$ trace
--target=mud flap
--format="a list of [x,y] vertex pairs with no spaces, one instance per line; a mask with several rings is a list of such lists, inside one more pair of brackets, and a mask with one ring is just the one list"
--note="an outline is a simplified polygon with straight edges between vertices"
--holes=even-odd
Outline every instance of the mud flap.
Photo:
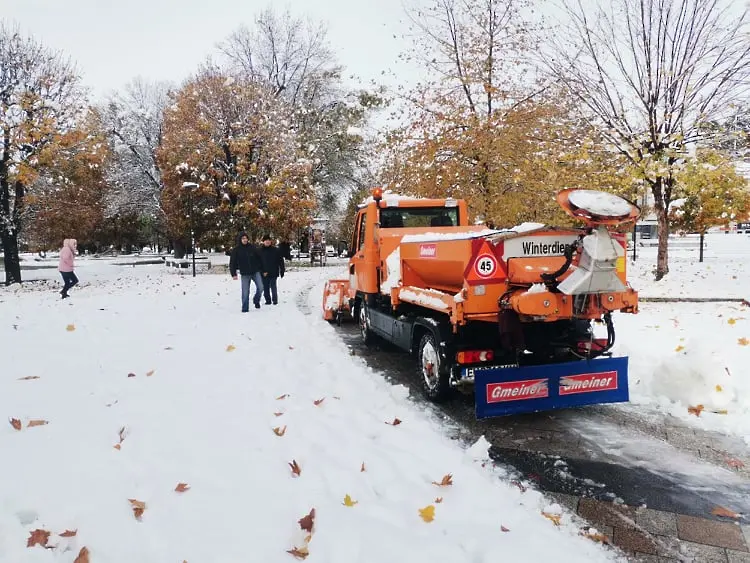
[[527,413],[596,404],[624,402],[629,401],[628,376],[628,357],[615,357],[535,366],[474,368],[475,406],[477,419],[523,413]]

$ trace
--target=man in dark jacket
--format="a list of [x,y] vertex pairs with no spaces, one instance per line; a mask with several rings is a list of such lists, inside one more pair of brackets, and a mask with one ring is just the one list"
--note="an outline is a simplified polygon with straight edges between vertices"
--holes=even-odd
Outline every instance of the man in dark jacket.
[[272,240],[270,235],[263,236],[263,245],[259,248],[262,266],[262,277],[264,290],[265,304],[278,304],[277,279],[279,277],[283,278],[285,271],[285,267],[284,260],[279,249],[272,244]]
[[236,281],[238,269],[241,277],[241,294],[242,312],[248,312],[249,308],[249,300],[250,284],[252,280],[255,284],[255,294],[253,300],[255,308],[260,308],[261,288],[263,283],[260,272],[261,268],[261,262],[258,250],[254,245],[249,243],[249,238],[246,232],[241,232],[237,240],[237,245],[233,250],[231,254],[229,268],[232,278]]

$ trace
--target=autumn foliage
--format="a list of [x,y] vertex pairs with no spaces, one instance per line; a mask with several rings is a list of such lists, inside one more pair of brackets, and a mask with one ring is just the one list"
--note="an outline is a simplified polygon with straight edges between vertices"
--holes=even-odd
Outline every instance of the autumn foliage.
[[[274,97],[269,89],[261,85],[227,75],[215,69],[205,69],[178,91],[165,112],[164,135],[157,157],[163,172],[162,206],[167,217],[167,229],[174,238],[186,235],[194,223],[196,237],[203,246],[227,247],[232,245],[239,230],[247,230],[255,240],[268,231],[282,238],[290,235],[309,222],[315,202],[310,182],[311,164],[298,156],[295,135],[282,100]],[[185,182],[197,183],[199,187],[191,191],[182,187]]]

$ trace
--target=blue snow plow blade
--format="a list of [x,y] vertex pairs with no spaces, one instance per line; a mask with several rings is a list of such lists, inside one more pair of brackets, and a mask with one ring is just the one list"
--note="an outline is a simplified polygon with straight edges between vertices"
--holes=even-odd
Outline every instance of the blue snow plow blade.
[[614,357],[535,366],[474,368],[475,406],[477,419],[605,403],[627,402],[629,398],[627,371],[628,357]]

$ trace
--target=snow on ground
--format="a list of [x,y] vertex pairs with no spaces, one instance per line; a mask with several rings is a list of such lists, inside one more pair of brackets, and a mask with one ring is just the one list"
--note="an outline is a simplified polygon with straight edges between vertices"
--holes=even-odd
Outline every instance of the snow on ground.
[[[391,385],[351,356],[332,328],[319,318],[320,298],[309,317],[297,310],[295,294],[312,285],[318,293],[333,268],[292,271],[280,281],[281,304],[240,314],[239,285],[226,275],[177,276],[158,266],[119,267],[81,259],[77,272],[82,282],[64,302],[56,292],[60,281],[0,290],[0,334],[3,362],[0,377],[0,414],[11,423],[0,423],[0,562],[72,562],[85,545],[92,563],[184,561],[222,563],[295,561],[287,550],[306,547],[305,516],[315,509],[307,561],[333,563],[400,561],[450,562],[517,561],[613,561],[615,553],[583,536],[567,511],[558,527],[541,512],[560,513],[540,493],[515,487],[486,465],[486,441],[467,451],[450,439],[429,415],[407,400],[405,389]],[[41,537],[52,549],[26,545],[29,537]],[[450,473],[453,485],[434,485]],[[76,531],[73,537],[60,537],[65,530]],[[33,419],[49,423],[28,426]]]
[[[635,264],[632,263],[632,250],[628,251],[628,279],[641,296],[658,297],[664,296],[675,297],[736,297],[750,299],[750,235],[742,234],[734,234],[713,233],[706,236],[707,246],[704,250],[704,263],[698,262],[698,248],[670,247],[669,253],[670,271],[661,281],[654,281],[654,274],[657,248],[637,247]],[[685,239],[676,236],[675,241],[684,243]]]
[[[615,314],[617,336],[616,353],[629,355],[631,405],[622,408],[650,409],[679,417],[697,427],[725,432],[741,438],[750,445],[750,308],[740,303],[657,303],[641,302],[638,315]],[[697,263],[697,250],[673,250],[670,261],[670,273],[660,282],[653,281],[652,270],[655,264],[656,249],[639,249],[636,264],[629,263],[629,280],[641,297],[663,296],[680,297],[737,297],[750,299],[750,236],[717,234],[707,236],[708,246],[704,264]]]

